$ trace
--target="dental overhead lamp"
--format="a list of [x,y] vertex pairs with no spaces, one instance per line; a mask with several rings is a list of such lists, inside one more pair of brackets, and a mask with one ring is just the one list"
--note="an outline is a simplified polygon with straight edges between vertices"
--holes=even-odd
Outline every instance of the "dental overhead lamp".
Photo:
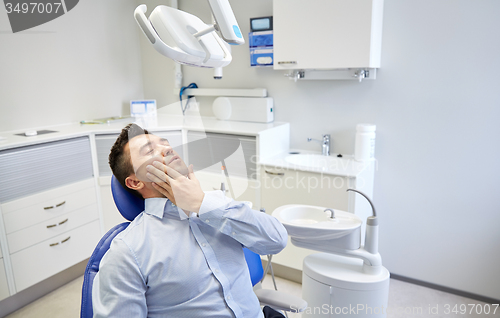
[[[148,19],[145,15],[148,7],[144,4],[137,7],[134,14],[136,20],[140,27],[155,49],[161,54],[174,60],[179,63],[196,67],[215,68],[220,68],[228,65],[232,59],[230,51],[225,42],[236,46],[245,42],[228,0],[208,0],[215,23],[209,26],[196,16],[164,5],[157,6],[151,13]],[[216,31],[220,31],[220,36]]]

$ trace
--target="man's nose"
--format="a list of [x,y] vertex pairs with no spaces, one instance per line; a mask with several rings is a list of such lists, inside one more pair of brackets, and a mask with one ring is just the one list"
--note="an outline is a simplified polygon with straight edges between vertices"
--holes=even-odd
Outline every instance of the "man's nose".
[[174,152],[171,146],[159,145],[156,148],[157,155],[158,154],[164,156],[164,157]]

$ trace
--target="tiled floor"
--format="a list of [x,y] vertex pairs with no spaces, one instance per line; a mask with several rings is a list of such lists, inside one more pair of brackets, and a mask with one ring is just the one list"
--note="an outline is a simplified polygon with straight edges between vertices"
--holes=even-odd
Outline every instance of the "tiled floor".
[[[441,317],[452,318],[478,317],[485,318],[500,318],[500,308],[497,309],[495,314],[477,314],[474,310],[484,309],[486,304],[470,299],[457,296],[451,294],[396,280],[391,279],[389,297],[389,307],[392,311],[387,316],[387,318],[397,318],[401,317],[408,318],[424,317],[441,318]],[[83,281],[83,276],[75,280],[19,310],[7,316],[7,318],[38,318],[42,317],[53,318],[75,318],[79,317],[80,310],[81,288]],[[294,295],[301,296],[301,284],[300,284],[276,277],[276,282],[278,290]],[[263,283],[263,288],[273,289],[272,278],[268,275]],[[288,318],[300,318],[301,314],[289,313]],[[460,305],[466,305],[466,313],[460,314]],[[429,313],[429,308],[435,309],[437,305],[439,311],[436,315],[434,312]],[[454,305],[458,305],[458,312],[453,314],[452,310]],[[449,314],[445,314],[446,305],[451,305]],[[469,313],[472,307],[474,313]],[[492,312],[494,307],[490,307]],[[474,304],[474,307],[468,304]]]

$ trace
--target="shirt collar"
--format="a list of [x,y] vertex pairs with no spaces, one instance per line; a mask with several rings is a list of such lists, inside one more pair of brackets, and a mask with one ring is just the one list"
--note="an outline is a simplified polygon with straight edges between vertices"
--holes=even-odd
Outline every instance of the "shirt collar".
[[163,218],[164,211],[168,200],[167,198],[148,198],[146,199],[145,200],[145,211],[143,211],[147,214],[153,215],[161,219]]
[[[149,198],[145,200],[145,213],[155,216],[162,219],[164,212],[169,213],[173,213],[177,212],[181,220],[187,219],[188,217],[184,211],[171,202],[168,198]],[[191,212],[189,217],[193,217],[196,213]],[[170,201],[170,204],[167,203]]]

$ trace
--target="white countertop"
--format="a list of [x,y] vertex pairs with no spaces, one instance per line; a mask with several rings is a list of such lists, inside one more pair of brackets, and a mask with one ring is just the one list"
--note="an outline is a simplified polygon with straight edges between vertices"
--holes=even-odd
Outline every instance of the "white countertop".
[[[40,143],[82,136],[92,134],[104,134],[119,133],[121,129],[131,122],[135,122],[147,129],[153,131],[158,131],[179,130],[183,129],[197,131],[204,131],[218,133],[225,133],[241,135],[255,136],[259,135],[262,131],[289,124],[284,122],[262,123],[227,121],[218,120],[214,117],[201,117],[159,114],[156,121],[146,126],[137,121],[132,118],[129,120],[122,120],[108,124],[88,124],[72,123],[53,126],[47,126],[28,129],[0,132],[0,150]],[[20,133],[22,134],[29,130],[53,130],[58,132],[28,137],[15,135]]]
[[296,149],[290,149],[290,150],[268,158],[261,159],[259,163],[261,165],[265,168],[278,169],[296,170],[340,176],[351,177],[356,177],[367,168],[371,166],[373,162],[368,162],[366,163],[355,161],[351,155],[345,155],[341,158],[337,158],[337,154],[331,154],[328,158],[328,164],[320,168],[308,167],[310,166],[295,165],[287,161],[285,157],[297,155],[295,154],[290,154],[298,152],[301,154],[312,154],[321,155],[321,152],[314,152]]

